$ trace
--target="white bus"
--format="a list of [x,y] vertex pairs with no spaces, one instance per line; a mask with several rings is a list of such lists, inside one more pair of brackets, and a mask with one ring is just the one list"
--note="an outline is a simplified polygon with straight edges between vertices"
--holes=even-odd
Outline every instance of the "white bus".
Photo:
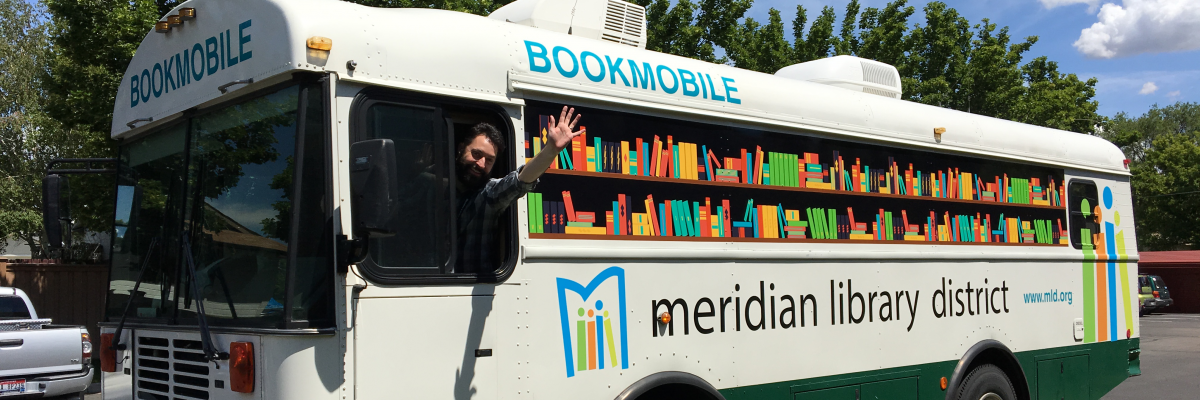
[[[144,38],[119,87],[111,133],[120,143],[111,281],[100,349],[105,399],[954,399],[1096,399],[1139,371],[1135,246],[1126,157],[1103,139],[901,101],[899,75],[892,66],[846,56],[799,64],[771,75],[646,51],[644,9],[618,0],[518,0],[487,17],[425,9],[377,9],[331,0],[191,0],[171,12]],[[530,193],[503,210],[478,269],[460,263],[464,232],[458,228],[456,142],[478,122],[495,125],[510,145],[495,158],[497,177],[526,163],[545,145],[548,116],[559,116],[564,105],[575,108],[585,132],[564,149]]]

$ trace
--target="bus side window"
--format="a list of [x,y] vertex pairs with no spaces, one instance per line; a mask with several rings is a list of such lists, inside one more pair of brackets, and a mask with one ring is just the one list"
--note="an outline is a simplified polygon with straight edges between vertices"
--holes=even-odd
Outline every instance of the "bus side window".
[[1068,192],[1070,233],[1072,246],[1077,249],[1083,249],[1087,250],[1094,249],[1093,235],[1099,233],[1100,225],[1099,204],[1096,184],[1089,181],[1072,180],[1069,185]]

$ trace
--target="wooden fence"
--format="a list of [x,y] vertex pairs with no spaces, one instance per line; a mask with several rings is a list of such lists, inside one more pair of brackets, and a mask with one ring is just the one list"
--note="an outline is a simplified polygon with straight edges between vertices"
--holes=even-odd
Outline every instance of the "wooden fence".
[[103,318],[105,296],[108,284],[107,267],[103,265],[62,264],[37,260],[9,260],[15,262],[9,263],[0,260],[0,286],[16,287],[22,290],[28,295],[40,318],[51,318],[55,324],[77,325],[86,326],[93,338],[98,339],[99,331],[97,325]]

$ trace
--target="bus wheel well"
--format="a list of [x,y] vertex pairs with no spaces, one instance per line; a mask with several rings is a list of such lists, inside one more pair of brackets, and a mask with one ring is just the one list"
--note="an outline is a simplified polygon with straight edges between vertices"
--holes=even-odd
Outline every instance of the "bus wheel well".
[[686,372],[668,371],[653,374],[641,379],[628,387],[617,396],[615,400],[725,400],[723,396],[711,385],[700,377]]
[[1023,369],[1013,353],[1006,345],[994,340],[984,340],[971,347],[964,355],[955,368],[949,385],[946,391],[946,399],[951,400],[968,374],[977,367],[988,364],[994,365],[1002,370],[1011,382],[1019,399],[1028,400],[1032,398]]

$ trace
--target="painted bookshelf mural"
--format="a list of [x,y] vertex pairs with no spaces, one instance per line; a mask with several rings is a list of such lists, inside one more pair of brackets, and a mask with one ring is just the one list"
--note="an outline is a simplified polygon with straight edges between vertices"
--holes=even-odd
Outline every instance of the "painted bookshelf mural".
[[[528,199],[530,235],[535,238],[656,240],[785,241],[790,240],[928,242],[964,244],[1065,245],[1071,242],[1064,225],[1062,171],[1043,167],[763,131],[598,110],[576,108],[584,117],[585,132],[563,151]],[[548,117],[562,106],[530,102],[526,127],[525,156],[530,158],[542,149]]]

